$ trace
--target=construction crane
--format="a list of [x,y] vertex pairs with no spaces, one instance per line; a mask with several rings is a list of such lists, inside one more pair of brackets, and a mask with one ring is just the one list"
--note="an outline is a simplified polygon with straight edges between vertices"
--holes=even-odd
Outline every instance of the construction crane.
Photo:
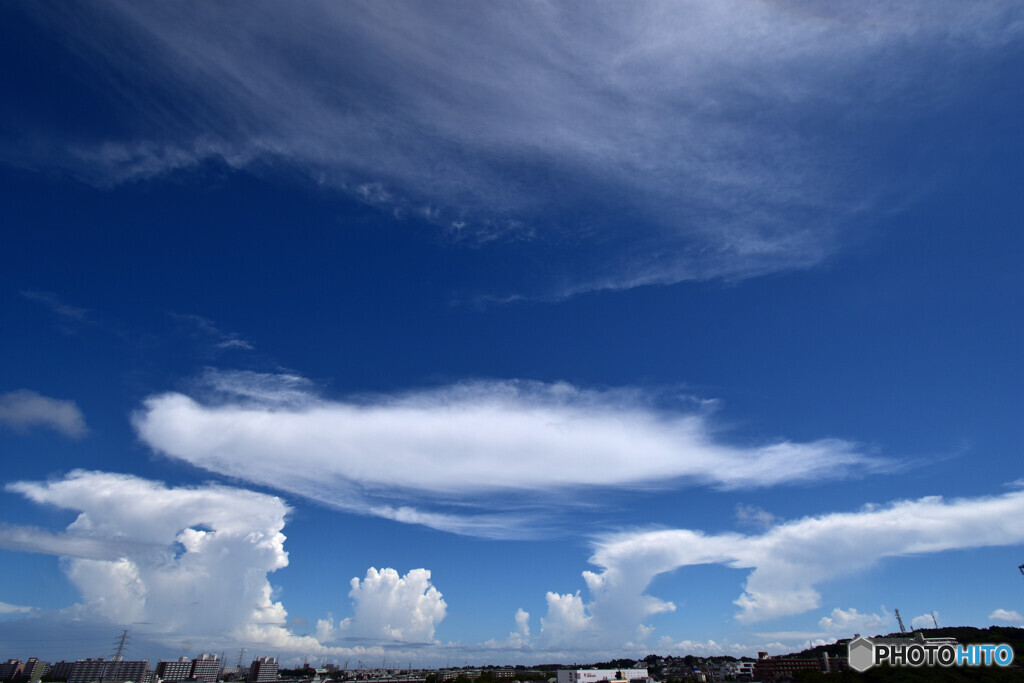
[[1020,564],[1018,568],[1020,571],[1023,576],[1024,574],[1024,564]]
[[898,609],[894,609],[895,614],[899,624],[901,633],[906,634],[907,632]]
[[937,619],[934,611],[931,611],[931,616],[933,620],[934,627],[937,629],[939,628],[937,623]]

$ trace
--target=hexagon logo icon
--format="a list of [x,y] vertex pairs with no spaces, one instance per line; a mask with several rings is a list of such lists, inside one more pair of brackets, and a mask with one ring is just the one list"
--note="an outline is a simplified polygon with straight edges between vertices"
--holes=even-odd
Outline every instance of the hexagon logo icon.
[[870,668],[874,663],[874,643],[865,637],[859,637],[848,644],[848,666],[858,672],[862,672]]

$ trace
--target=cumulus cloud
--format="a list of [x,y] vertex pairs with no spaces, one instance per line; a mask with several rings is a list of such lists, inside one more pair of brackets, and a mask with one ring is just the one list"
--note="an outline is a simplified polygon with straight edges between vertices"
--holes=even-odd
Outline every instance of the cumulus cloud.
[[1024,623],[1024,617],[1017,610],[1008,610],[1000,608],[993,611],[988,617],[989,620],[1020,624]]
[[433,639],[435,627],[444,619],[447,607],[442,595],[431,583],[431,572],[426,569],[413,569],[402,577],[392,568],[377,569],[370,567],[362,581],[357,577],[352,578],[350,595],[354,608],[354,616],[341,624],[339,629],[352,636],[388,641],[429,642]]
[[922,614],[918,616],[914,616],[910,622],[910,628],[915,630],[922,629],[930,629],[935,628],[935,620],[933,620],[931,612],[927,614]]
[[[517,529],[516,509],[534,497],[561,491],[567,501],[574,487],[631,487],[697,484],[726,490],[813,481],[883,468],[884,463],[860,453],[853,444],[835,438],[803,443],[781,441],[745,446],[729,445],[715,432],[707,412],[661,409],[640,392],[583,390],[570,385],[512,381],[469,383],[390,396],[360,397],[344,401],[322,400],[297,381],[264,375],[214,372],[211,380],[224,393],[219,399],[202,402],[178,392],[149,397],[133,419],[140,438],[157,451],[209,470],[302,495],[333,505],[356,506],[369,514],[471,534],[498,535]],[[510,513],[504,516],[454,514],[441,508],[417,509],[416,504],[432,505],[455,500],[462,506],[475,502]]]
[[18,550],[62,555],[65,573],[81,594],[82,603],[73,609],[77,618],[92,618],[118,623],[147,623],[143,630],[200,635],[244,634],[257,640],[279,642],[289,634],[281,626],[287,618],[283,605],[272,600],[267,574],[288,565],[282,530],[288,508],[279,498],[239,489],[210,485],[193,488],[174,488],[132,476],[79,470],[50,482],[16,482],[5,487],[37,503],[80,512],[63,534],[44,534],[33,546],[29,533],[17,534],[18,528],[6,527],[0,535],[0,546]]
[[501,640],[491,639],[484,642],[483,647],[490,650],[519,650],[521,651],[530,649],[532,644],[530,624],[530,614],[520,607],[514,615],[515,629],[508,634],[507,638]]
[[551,646],[559,646],[570,647],[574,645],[583,645],[582,638],[588,633],[592,617],[587,614],[580,592],[573,594],[562,594],[551,592],[546,593],[547,615],[541,618],[541,634],[545,643]]
[[20,432],[36,427],[42,427],[52,429],[72,438],[82,437],[87,431],[84,416],[74,401],[56,399],[44,396],[30,390],[24,389],[0,394],[0,424]]
[[[739,277],[817,263],[840,245],[861,209],[882,200],[887,188],[886,135],[919,134],[924,127],[893,130],[904,119],[937,115],[951,98],[935,73],[978,59],[1002,57],[1020,32],[1019,7],[1013,0],[974,2],[860,2],[852,7],[788,2],[695,1],[638,5],[545,3],[430,7],[398,2],[353,3],[311,2],[284,11],[274,4],[240,7],[217,4],[156,6],[123,1],[52,8],[34,5],[23,11],[106,81],[122,85],[102,112],[127,124],[98,136],[81,131],[20,129],[4,156],[18,165],[59,165],[101,184],[146,178],[216,160],[235,168],[287,167],[366,202],[437,223],[457,239],[468,237],[478,243],[514,239],[545,245],[532,253],[560,265],[560,293],[715,277]],[[25,112],[48,105],[28,90],[20,93]],[[550,214],[546,207],[573,205],[574,221]],[[583,267],[577,273],[564,272],[566,248]],[[50,142],[28,148],[23,138]]]
[[831,636],[840,637],[852,637],[852,633],[858,633],[869,635],[889,632],[893,617],[883,609],[881,614],[871,613],[860,613],[854,608],[846,610],[836,607],[830,614],[819,621],[819,627]]
[[[740,609],[735,618],[742,622],[753,622],[806,612],[819,606],[821,597],[816,585],[866,570],[883,558],[943,552],[948,550],[1010,545],[1024,542],[1024,530],[1016,522],[1024,513],[1024,491],[1015,491],[999,496],[945,501],[938,497],[896,502],[886,506],[868,506],[856,512],[824,514],[779,524],[757,536],[734,533],[712,534],[682,529],[617,533],[598,539],[590,562],[604,569],[600,572],[582,572],[592,600],[585,604],[579,594],[548,594],[549,616],[542,618],[542,625],[551,621],[559,642],[572,637],[573,631],[583,640],[612,644],[627,642],[631,631],[649,615],[675,609],[675,605],[645,593],[654,576],[690,565],[719,564],[732,568],[749,570],[742,594],[734,602]],[[859,625],[866,633],[872,624],[884,625],[889,615],[862,614],[836,609],[819,623],[827,631]]]
[[521,607],[515,611],[515,631],[509,634],[509,642],[515,645],[524,645],[529,642],[529,612]]

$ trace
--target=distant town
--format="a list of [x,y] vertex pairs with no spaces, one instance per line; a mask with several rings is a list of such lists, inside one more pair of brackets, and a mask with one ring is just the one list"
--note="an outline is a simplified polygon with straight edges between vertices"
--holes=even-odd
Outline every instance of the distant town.
[[[829,645],[819,645],[800,652],[779,656],[758,653],[758,658],[722,656],[705,657],[649,655],[640,660],[618,659],[583,666],[555,664],[505,666],[451,667],[432,669],[369,667],[360,660],[313,664],[307,662],[297,669],[280,668],[277,656],[263,655],[247,658],[243,648],[229,665],[225,654],[208,653],[157,662],[151,668],[149,660],[128,660],[118,648],[111,656],[47,663],[33,656],[23,660],[11,658],[0,664],[0,680],[15,683],[265,683],[288,681],[299,683],[361,682],[376,683],[526,683],[537,681],[548,683],[708,683],[719,681],[759,681],[775,683],[784,681],[861,680],[860,675],[849,669],[846,653],[850,639],[840,639]],[[1024,653],[1024,629],[1008,627],[955,627],[889,634],[885,637],[920,642],[948,642],[959,643],[1002,642],[1011,645],[1015,652]],[[874,671],[872,680],[965,680],[958,671],[934,669],[924,672],[929,678],[906,678],[909,672],[890,669]],[[988,671],[984,680],[1024,680],[1021,656],[1005,671]]]

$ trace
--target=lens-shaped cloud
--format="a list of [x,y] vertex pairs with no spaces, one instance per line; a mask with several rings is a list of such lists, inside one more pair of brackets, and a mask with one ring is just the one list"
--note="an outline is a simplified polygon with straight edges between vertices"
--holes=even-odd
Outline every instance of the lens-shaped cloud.
[[348,505],[361,496],[364,512],[469,533],[491,534],[499,521],[489,516],[474,530],[472,521],[443,510],[419,510],[415,506],[426,501],[467,505],[508,505],[510,516],[540,495],[546,502],[571,500],[573,491],[587,487],[630,488],[700,485],[723,489],[752,488],[832,478],[883,466],[847,442],[830,438],[804,444],[782,441],[753,446],[728,445],[714,431],[707,413],[658,409],[641,392],[590,392],[567,385],[523,382],[477,382],[397,395],[345,401],[322,400],[311,394],[302,395],[294,378],[287,377],[288,402],[278,402],[279,390],[264,376],[232,373],[229,381],[217,381],[217,388],[231,392],[207,403],[176,392],[150,397],[134,418],[140,439],[158,451],[212,471],[330,503]]

